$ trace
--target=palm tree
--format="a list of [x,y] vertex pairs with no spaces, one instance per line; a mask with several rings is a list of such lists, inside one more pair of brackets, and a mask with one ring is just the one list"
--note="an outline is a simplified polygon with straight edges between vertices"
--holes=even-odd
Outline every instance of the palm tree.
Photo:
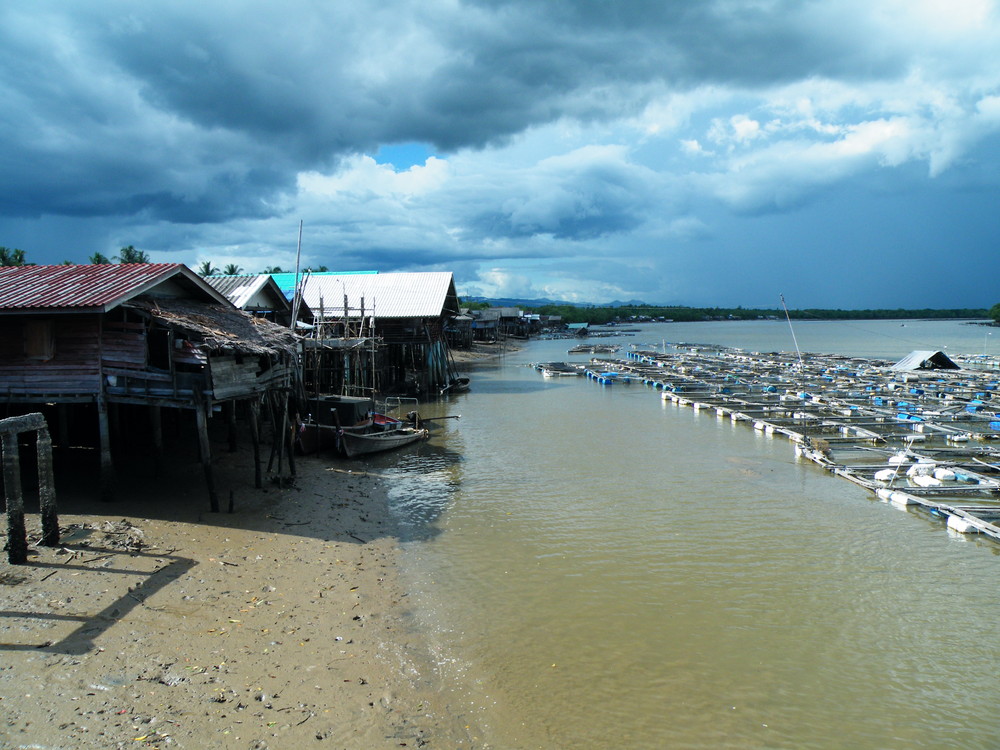
[[279,274],[283,272],[280,266],[270,266],[265,268],[262,272],[264,274]]
[[0,245],[0,266],[18,266],[31,265],[26,263],[25,254],[23,250],[4,247]]
[[134,246],[130,245],[120,249],[119,254],[114,258],[119,264],[150,263],[149,255],[145,252],[137,250]]
[[211,261],[202,261],[198,267],[197,271],[198,275],[207,276],[217,275],[218,269],[212,265]]
[[99,252],[96,252],[88,258],[91,264],[110,264],[111,260],[106,256]]
[[236,264],[230,263],[225,266],[222,273],[226,275],[238,275],[243,273],[243,269]]
[[63,261],[62,261],[61,265],[67,266],[76,265],[75,262],[67,259]]

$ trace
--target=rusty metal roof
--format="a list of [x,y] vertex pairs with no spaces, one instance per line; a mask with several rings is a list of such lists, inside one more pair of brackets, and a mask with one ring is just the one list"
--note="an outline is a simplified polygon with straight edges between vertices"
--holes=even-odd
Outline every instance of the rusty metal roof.
[[213,289],[183,264],[96,264],[92,265],[28,266],[0,267],[0,314],[9,314],[31,312],[105,312],[170,280],[180,284],[188,294],[229,305],[225,297]]

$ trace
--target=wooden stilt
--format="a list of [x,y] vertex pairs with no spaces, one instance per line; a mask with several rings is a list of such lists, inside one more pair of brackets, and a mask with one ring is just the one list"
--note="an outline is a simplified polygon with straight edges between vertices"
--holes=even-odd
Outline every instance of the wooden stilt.
[[237,436],[236,401],[231,400],[226,403],[226,411],[228,430],[228,446],[230,452],[236,452],[238,448]]
[[27,562],[27,544],[22,491],[20,476],[20,467],[18,447],[18,436],[16,432],[2,434],[3,473],[7,508],[8,562],[12,564],[23,564]]
[[115,480],[110,441],[110,433],[107,404],[102,394],[97,401],[100,447],[100,496],[103,501],[110,501],[114,499],[115,489]]
[[260,405],[260,401],[257,397],[250,401],[249,415],[251,438],[253,452],[254,468],[255,488],[261,489],[262,485],[262,478],[260,448],[260,429],[259,425]]
[[272,438],[267,471],[270,475],[272,471],[274,459],[276,458],[278,450],[278,444],[281,439],[280,432],[280,428],[278,425],[275,412],[275,407],[273,401],[274,397],[273,393],[269,392],[265,395],[265,403],[267,407],[269,421],[271,425]]
[[219,502],[215,487],[211,463],[211,457],[207,423],[206,407],[199,398],[195,409],[199,441],[200,459],[202,463],[209,495],[211,512],[219,512]]
[[149,413],[153,445],[155,473],[157,476],[161,474],[163,466],[163,443],[162,414],[161,407],[157,405],[151,405]]
[[59,546],[59,528],[52,456],[52,443],[50,433],[46,426],[36,431],[36,441],[40,509],[42,532],[41,544],[45,546]]
[[298,428],[298,415],[296,414],[286,433],[288,441],[288,460],[291,477],[295,477],[296,473],[295,452],[294,448],[296,436]]
[[277,472],[279,479],[279,486],[281,486],[281,477],[283,460],[285,448],[287,442],[288,414],[288,393],[283,393],[280,400],[281,404],[280,430],[278,431],[277,450]]

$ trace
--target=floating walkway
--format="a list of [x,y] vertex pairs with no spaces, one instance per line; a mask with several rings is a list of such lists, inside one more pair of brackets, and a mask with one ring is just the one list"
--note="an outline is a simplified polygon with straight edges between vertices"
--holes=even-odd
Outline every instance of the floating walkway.
[[589,364],[545,363],[534,366],[547,377],[581,375],[603,386],[640,384],[659,392],[662,400],[736,422],[767,435],[784,436],[793,443],[796,456],[812,461],[826,470],[870,490],[879,499],[902,509],[916,508],[944,521],[949,530],[965,534],[981,534],[1000,542],[1000,406],[1000,374],[995,370],[934,370],[901,372],[890,369],[891,362],[850,357],[809,355],[802,361],[788,353],[754,353],[717,347],[679,345],[668,354],[631,348],[624,359],[593,358]]

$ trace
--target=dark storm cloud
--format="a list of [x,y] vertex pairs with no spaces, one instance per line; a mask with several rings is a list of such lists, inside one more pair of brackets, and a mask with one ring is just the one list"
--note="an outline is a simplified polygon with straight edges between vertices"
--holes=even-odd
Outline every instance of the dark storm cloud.
[[[869,195],[902,196],[877,231],[857,230],[873,243],[866,252],[892,252],[893,238],[906,235],[905,197],[934,181],[938,201],[923,206],[927,237],[944,238],[963,190],[978,199],[996,193],[996,134],[1000,128],[997,12],[993,0],[959,0],[947,6],[928,0],[726,0],[638,2],[441,0],[340,3],[128,2],[74,3],[42,0],[0,7],[0,243],[24,247],[37,262],[59,262],[80,237],[89,244],[75,258],[135,243],[166,259],[233,261],[252,269],[291,262],[299,217],[306,220],[308,262],[344,269],[451,268],[479,288],[608,299],[682,294],[745,294],[768,283],[767,268],[788,268],[787,239],[832,253],[810,226],[849,224]],[[973,213],[956,235],[955,245],[972,256],[994,224]],[[395,169],[366,157],[394,144],[414,146],[426,156]],[[858,295],[879,293],[874,279]]]
[[[41,3],[6,10],[0,30],[0,73],[6,101],[17,106],[3,120],[1,189],[13,197],[1,210],[14,214],[143,214],[172,221],[201,221],[267,214],[301,169],[332,167],[340,156],[396,141],[426,141],[444,150],[482,146],[565,116],[602,120],[641,110],[654,87],[724,81],[750,85],[820,72],[833,59],[842,68],[852,56],[836,48],[836,33],[820,44],[801,25],[809,6],[787,2],[764,12],[739,3],[504,3],[399,5],[154,3],[108,2],[90,5]],[[563,227],[566,236],[601,231],[584,218]],[[612,221],[624,227],[629,222],[615,213]]]

